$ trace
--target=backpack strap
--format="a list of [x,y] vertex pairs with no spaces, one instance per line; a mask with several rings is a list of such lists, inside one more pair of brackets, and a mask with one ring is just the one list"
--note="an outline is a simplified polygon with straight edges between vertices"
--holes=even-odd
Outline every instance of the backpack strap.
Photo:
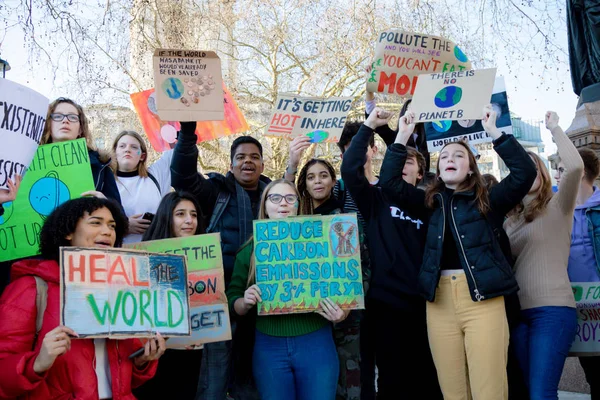
[[46,282],[42,278],[38,276],[34,276],[36,283],[36,307],[37,311],[36,318],[36,332],[34,338],[33,345],[34,347],[37,340],[40,332],[42,328],[43,320],[47,304],[47,296],[48,286]]
[[220,191],[216,201],[210,221],[205,233],[211,233],[213,232],[227,205],[231,196],[229,192],[224,191]]
[[347,193],[346,194],[345,184],[342,178],[341,178],[339,179],[338,180],[339,184],[339,188],[338,192],[337,197],[338,202],[342,205],[342,210],[345,206]]
[[162,194],[160,185],[156,177],[149,172],[148,173],[148,177],[153,181],[157,188],[159,192],[159,194]]

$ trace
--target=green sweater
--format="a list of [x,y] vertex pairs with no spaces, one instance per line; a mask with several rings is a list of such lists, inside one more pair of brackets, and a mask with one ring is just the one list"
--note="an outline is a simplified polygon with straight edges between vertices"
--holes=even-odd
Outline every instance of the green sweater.
[[[280,315],[258,316],[256,320],[256,329],[262,333],[273,336],[286,337],[298,336],[314,332],[331,323],[317,313],[304,313],[302,314],[290,314]],[[234,304],[237,299],[244,297],[244,293],[247,288],[247,284],[251,258],[253,251],[253,242],[250,242],[243,246],[236,256],[232,278],[226,293],[228,300],[231,313],[236,314]],[[248,312],[256,314],[256,309],[254,308]]]

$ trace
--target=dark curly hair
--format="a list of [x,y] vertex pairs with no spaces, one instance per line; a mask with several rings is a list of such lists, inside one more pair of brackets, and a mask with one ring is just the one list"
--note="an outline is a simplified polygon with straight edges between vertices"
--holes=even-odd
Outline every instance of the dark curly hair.
[[78,222],[86,213],[90,214],[99,209],[105,207],[110,211],[115,221],[116,227],[116,238],[115,247],[120,247],[128,228],[128,219],[123,213],[119,204],[112,200],[93,197],[84,197],[76,199],[70,200],[57,207],[49,216],[46,220],[40,232],[40,252],[44,259],[59,261],[59,248],[62,246],[71,246],[70,241],[65,237],[74,233]]
[[[336,179],[336,173],[334,167],[328,161],[323,159],[313,158],[306,163],[300,171],[297,181],[297,186],[300,197],[300,204],[299,215],[313,215],[314,209],[312,198],[307,189],[307,176],[309,168],[316,164],[321,164],[325,166],[334,182]],[[330,195],[333,193],[333,190]]]

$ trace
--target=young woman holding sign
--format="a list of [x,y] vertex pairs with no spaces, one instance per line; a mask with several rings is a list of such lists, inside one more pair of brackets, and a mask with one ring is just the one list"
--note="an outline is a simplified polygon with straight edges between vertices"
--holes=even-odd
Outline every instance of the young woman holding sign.
[[[140,400],[167,399],[195,400],[202,361],[202,349],[168,349],[160,360],[156,376],[134,391],[135,396]],[[181,237],[186,237],[204,233],[204,230],[200,222],[200,209],[195,200],[190,194],[183,192],[171,192],[164,197],[149,228],[145,232],[142,241],[147,241]]]
[[88,150],[95,189],[83,194],[109,198],[121,203],[121,199],[117,187],[114,176],[110,167],[111,160],[109,156],[99,153],[96,147],[93,143],[91,134],[86,116],[82,107],[71,99],[60,97],[50,104],[40,145],[63,142],[80,138],[85,138]]
[[[337,354],[333,339],[331,322],[338,323],[346,317],[346,313],[327,298],[321,302],[322,309],[314,313],[259,316],[256,320],[256,333],[253,356],[253,372],[262,400],[331,400],[335,398],[339,367]],[[237,253],[232,279],[227,292],[230,309],[233,317],[242,318],[251,312],[255,305],[262,300],[260,287],[255,284],[255,265],[253,257],[254,239],[250,239]],[[265,189],[261,198],[259,213],[259,219],[275,219],[298,215],[300,193],[290,181],[280,179],[270,183]]]
[[[535,179],[536,169],[531,159],[515,138],[499,131],[495,124],[496,114],[488,105],[484,110],[483,127],[494,140],[494,147],[509,169],[511,174],[488,191],[469,146],[463,142],[450,143],[441,150],[438,162],[435,182],[425,192],[406,183],[402,176],[403,167],[406,161],[406,144],[414,130],[414,113],[408,112],[400,121],[400,128],[395,144],[388,149],[381,171],[381,186],[403,206],[428,210],[429,218],[425,249],[418,279],[419,290],[427,301],[427,324],[429,341],[443,394],[445,399],[466,399],[469,392],[477,399],[506,399],[508,395],[506,364],[509,334],[504,297],[517,291],[518,287],[510,265],[502,251],[495,227],[500,226],[505,216],[526,195]],[[383,125],[390,113],[376,109],[382,116],[376,120]]]
[[[154,376],[158,360],[165,350],[165,341],[160,335],[144,344],[138,339],[113,340],[109,339],[77,339],[77,333],[67,327],[59,325],[60,305],[60,286],[59,247],[64,246],[105,247],[120,247],[128,223],[117,204],[110,200],[93,197],[86,197],[64,202],[46,220],[40,234],[41,259],[18,261],[12,267],[12,283],[8,286],[0,299],[0,365],[0,398],[38,399],[42,400],[62,398],[85,399],[133,399],[132,389]],[[128,357],[143,345],[144,353],[132,359]],[[44,282],[47,288],[47,295],[43,295]]]
[[129,229],[128,234],[124,239],[124,243],[132,243],[139,242],[152,221],[161,200],[171,190],[171,176],[170,167],[173,150],[165,151],[160,158],[148,168],[146,164],[148,153],[146,143],[138,133],[133,131],[123,131],[118,134],[113,143],[112,149],[117,161],[115,173],[118,188],[124,210],[129,219]]

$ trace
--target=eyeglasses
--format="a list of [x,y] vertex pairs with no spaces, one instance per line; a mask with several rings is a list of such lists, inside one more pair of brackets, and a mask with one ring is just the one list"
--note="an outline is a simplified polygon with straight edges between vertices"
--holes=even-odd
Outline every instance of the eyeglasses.
[[277,204],[281,203],[282,199],[286,198],[285,199],[286,203],[290,204],[294,204],[298,201],[298,196],[294,194],[283,195],[279,194],[269,194],[267,197],[272,203]]
[[75,114],[70,114],[52,113],[50,116],[53,121],[58,122],[62,122],[66,116],[69,122],[73,122],[73,123],[81,121],[79,115]]

